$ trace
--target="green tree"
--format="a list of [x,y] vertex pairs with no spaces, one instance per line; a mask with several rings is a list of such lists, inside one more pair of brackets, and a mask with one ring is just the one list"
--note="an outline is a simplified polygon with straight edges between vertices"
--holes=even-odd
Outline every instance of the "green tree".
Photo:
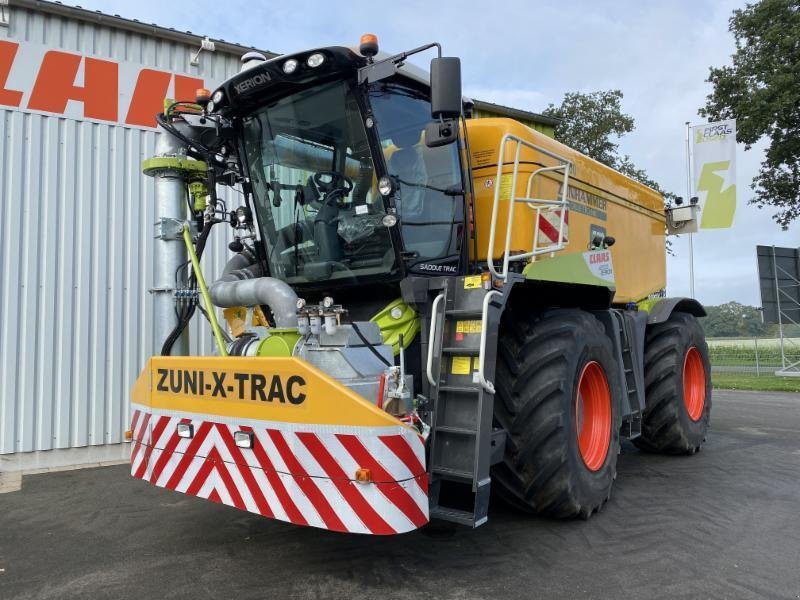
[[634,118],[622,112],[621,102],[624,94],[619,90],[608,90],[589,93],[566,93],[560,106],[549,105],[543,114],[559,118],[560,122],[555,129],[555,136],[558,140],[606,165],[616,168],[619,161],[618,144],[614,141],[634,130]]
[[646,171],[636,167],[629,155],[620,156],[618,140],[634,130],[635,124],[633,117],[623,112],[622,107],[623,92],[619,90],[606,90],[587,93],[574,92],[565,94],[563,102],[558,106],[551,104],[543,111],[545,115],[556,117],[561,120],[555,129],[556,139],[598,161],[609,166],[634,179],[660,192],[668,199],[674,198],[674,194],[663,191],[658,183],[647,175]]
[[756,193],[751,202],[762,208],[768,206],[776,208],[773,219],[785,229],[792,221],[800,216],[800,0],[763,0],[734,11],[729,21],[729,31],[734,35],[736,48],[731,65],[711,69],[708,81],[713,84],[713,90],[699,114],[711,120],[737,118],[737,141],[744,142],[746,150],[765,136],[770,142],[760,169],[751,186]]
[[706,306],[707,317],[700,320],[707,337],[753,337],[765,335],[768,326],[763,323],[760,310],[755,307],[744,305],[735,301],[716,306]]

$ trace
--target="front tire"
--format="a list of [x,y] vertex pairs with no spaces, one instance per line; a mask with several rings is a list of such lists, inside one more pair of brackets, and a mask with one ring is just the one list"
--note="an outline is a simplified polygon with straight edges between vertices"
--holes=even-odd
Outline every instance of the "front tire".
[[552,310],[540,315],[517,315],[511,310],[505,316],[500,338],[496,378],[495,419],[509,433],[504,460],[493,468],[493,485],[499,496],[511,504],[524,510],[559,518],[581,516],[586,519],[609,499],[616,470],[619,442],[620,417],[618,403],[621,393],[617,375],[618,367],[612,344],[600,322],[590,313],[579,310]]
[[633,441],[636,446],[646,451],[668,454],[692,454],[699,450],[705,440],[709,424],[711,405],[711,383],[708,350],[703,331],[696,318],[688,313],[675,312],[665,322],[648,328],[646,333],[644,359],[646,405],[642,422],[642,436]]

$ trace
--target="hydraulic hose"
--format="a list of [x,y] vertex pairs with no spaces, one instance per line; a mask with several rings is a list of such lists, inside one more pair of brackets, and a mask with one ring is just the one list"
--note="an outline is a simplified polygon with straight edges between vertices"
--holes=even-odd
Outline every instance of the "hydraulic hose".
[[[196,302],[192,301],[189,306],[185,307],[182,313],[178,315],[178,321],[175,327],[163,343],[161,351],[161,356],[169,356],[175,343],[179,338],[190,321],[195,312]],[[205,226],[198,239],[195,251],[199,261],[202,255],[213,223],[209,222]],[[189,287],[194,288],[196,283],[194,272],[188,277],[188,283]]]
[[365,346],[384,364],[388,367],[394,366],[387,359],[378,352],[374,345],[369,342],[363,334],[358,326],[357,326],[356,322],[352,322],[351,325],[353,330]]

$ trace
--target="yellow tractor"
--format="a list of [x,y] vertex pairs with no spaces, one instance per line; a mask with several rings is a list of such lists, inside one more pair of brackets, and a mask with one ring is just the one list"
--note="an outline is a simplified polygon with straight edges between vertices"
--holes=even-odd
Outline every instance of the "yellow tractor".
[[[521,509],[558,517],[590,517],[610,498],[622,437],[648,452],[691,455],[705,442],[711,404],[709,353],[697,319],[706,313],[695,299],[665,297],[665,230],[671,222],[660,194],[511,119],[470,119],[470,103],[462,97],[459,58],[443,57],[437,43],[394,55],[379,55],[376,37],[367,34],[358,48],[325,47],[270,59],[254,53],[244,56],[242,71],[212,91],[200,90],[192,101],[170,102],[157,118],[162,129],[156,153],[142,167],[156,182],[158,208],[154,326],[164,346],[147,364],[132,390],[131,474],[155,485],[300,525],[367,534],[402,534],[437,518],[476,527],[487,521],[491,492]],[[200,267],[211,229],[222,222],[231,227],[231,256],[220,276],[206,282]],[[211,356],[189,356],[186,326],[199,308],[207,320],[217,348]],[[435,50],[429,74],[406,65],[410,55]],[[220,185],[241,191],[241,206],[224,206]]]

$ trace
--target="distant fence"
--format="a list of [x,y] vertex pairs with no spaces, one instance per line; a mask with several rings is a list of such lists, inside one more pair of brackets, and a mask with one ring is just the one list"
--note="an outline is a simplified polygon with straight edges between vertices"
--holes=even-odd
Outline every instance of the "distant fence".
[[[757,375],[765,374],[772,374],[783,366],[781,356],[781,338],[710,338],[706,340],[709,348],[709,356],[713,371],[753,373]],[[784,338],[783,342],[786,364],[800,361],[800,338]]]

